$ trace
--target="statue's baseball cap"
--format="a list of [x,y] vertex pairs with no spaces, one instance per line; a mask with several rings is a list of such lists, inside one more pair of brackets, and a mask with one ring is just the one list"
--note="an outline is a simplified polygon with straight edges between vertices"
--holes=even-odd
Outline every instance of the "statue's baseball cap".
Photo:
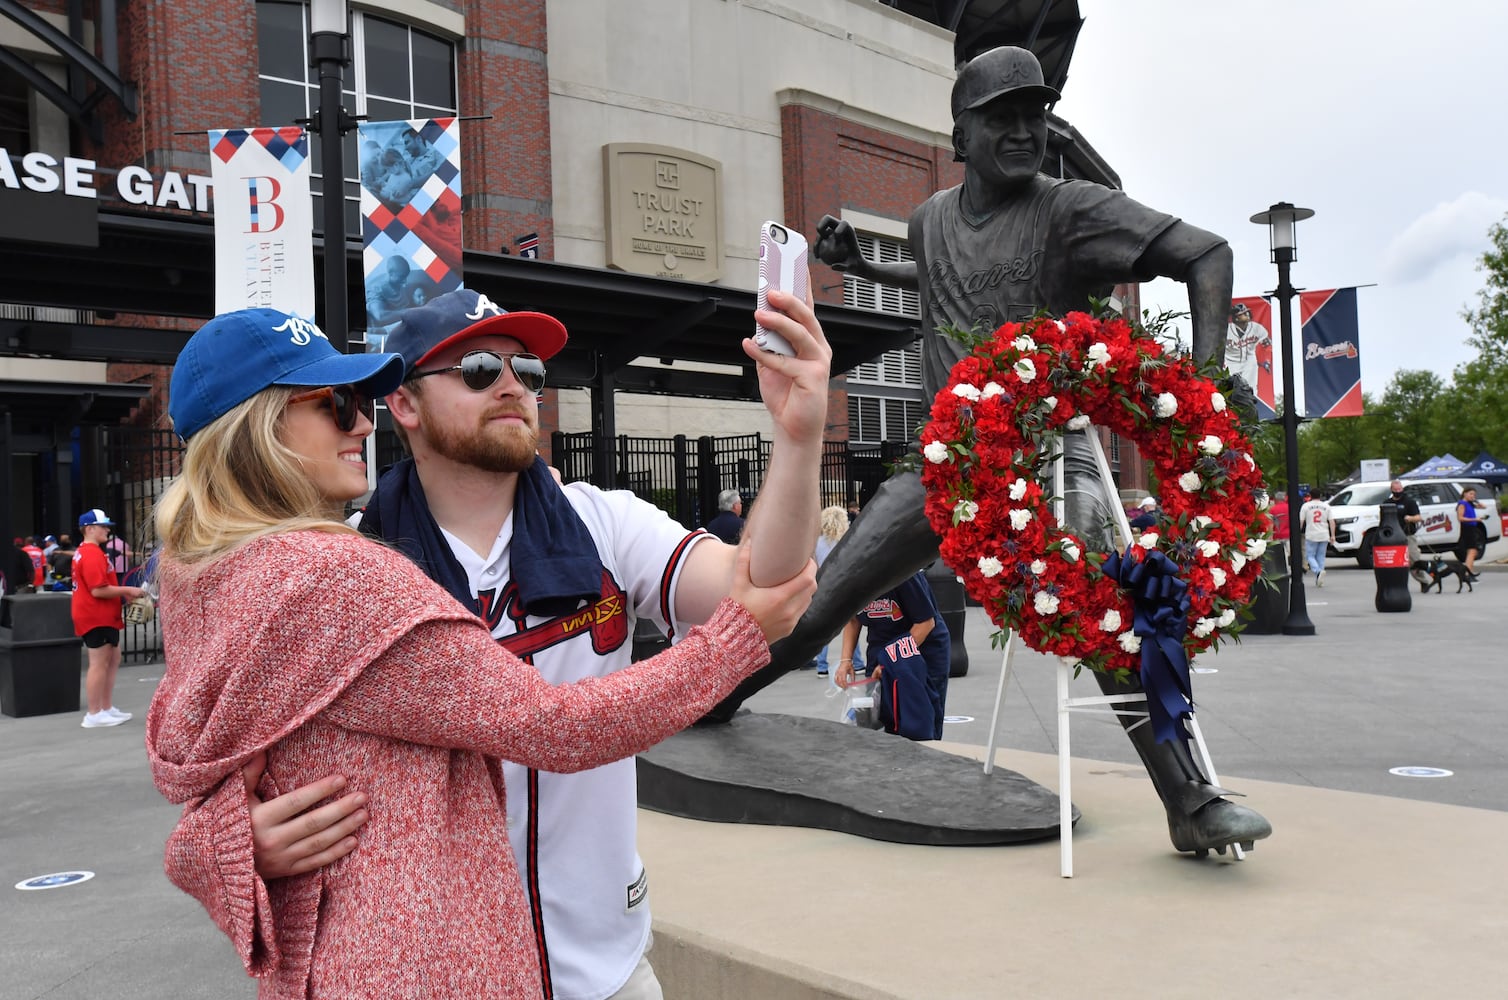
[[1014,46],[1000,46],[977,55],[960,69],[952,91],[952,115],[955,122],[963,111],[980,107],[1000,97],[1019,94],[1040,98],[1044,105],[1061,99],[1060,92],[1046,84],[1040,62],[1030,50]]
[[111,527],[115,524],[103,510],[97,509],[90,509],[81,514],[77,524],[82,528],[93,525]]
[[222,314],[209,321],[191,337],[177,359],[170,382],[169,414],[176,432],[184,441],[241,403],[271,386],[317,387],[350,384],[367,397],[377,399],[390,393],[402,382],[402,359],[395,354],[343,354],[334,348],[314,322],[269,308],[253,308]]
[[567,329],[558,319],[543,313],[505,310],[474,289],[461,288],[432,298],[422,306],[403,310],[395,327],[388,333],[384,347],[403,356],[405,377],[442,350],[469,339],[491,335],[512,337],[523,345],[524,350],[546,361],[558,353],[567,341]]

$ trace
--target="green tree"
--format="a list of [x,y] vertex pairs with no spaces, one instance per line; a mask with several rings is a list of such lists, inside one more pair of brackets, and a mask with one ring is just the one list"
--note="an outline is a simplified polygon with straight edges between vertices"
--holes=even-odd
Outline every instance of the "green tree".
[[1456,367],[1451,390],[1444,396],[1436,421],[1444,439],[1442,447],[1468,459],[1483,449],[1502,448],[1501,439],[1508,430],[1508,227],[1502,221],[1489,228],[1489,249],[1482,254],[1477,267],[1486,277],[1475,309],[1465,309],[1461,315],[1473,331],[1466,341],[1479,352],[1477,357]]
[[1379,442],[1379,453],[1370,457],[1387,457],[1394,472],[1408,471],[1443,450],[1443,442],[1437,439],[1440,429],[1437,418],[1448,389],[1442,379],[1433,372],[1422,370],[1401,370],[1396,372],[1377,403],[1367,408],[1366,413],[1375,415]]

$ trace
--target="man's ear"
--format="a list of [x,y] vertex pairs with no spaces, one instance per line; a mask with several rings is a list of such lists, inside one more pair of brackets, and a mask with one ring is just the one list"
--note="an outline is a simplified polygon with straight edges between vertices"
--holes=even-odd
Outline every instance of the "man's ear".
[[417,429],[419,422],[416,394],[413,388],[403,384],[386,398],[385,402],[393,420],[409,432]]
[[952,137],[954,156],[955,161],[964,161],[965,139],[965,133],[961,125],[956,125],[952,131]]

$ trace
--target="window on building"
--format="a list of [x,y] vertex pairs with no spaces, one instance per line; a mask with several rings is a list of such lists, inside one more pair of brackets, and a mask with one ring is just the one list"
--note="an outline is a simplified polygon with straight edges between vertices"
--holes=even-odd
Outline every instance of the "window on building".
[[[345,110],[373,121],[411,120],[458,114],[454,44],[418,29],[359,10],[352,13],[352,65],[345,68],[343,84]],[[257,3],[261,125],[285,125],[311,117],[320,97],[317,70],[309,65],[308,4],[286,2]],[[360,234],[359,196],[360,188],[355,130],[343,137],[343,168],[347,234]],[[316,203],[323,197],[324,181],[318,139],[311,135],[312,187]],[[315,231],[321,231],[322,207],[314,205]]]
[[906,442],[914,439],[918,426],[928,417],[928,409],[921,400],[861,395],[851,392],[848,397],[849,415],[849,440],[851,444],[877,444],[885,441]]
[[0,147],[17,157],[32,149],[29,86],[21,75],[5,65],[0,65]]
[[[921,364],[919,343],[906,348],[886,353],[876,360],[858,366],[846,373],[850,383],[880,384],[898,387],[921,387]],[[844,305],[909,316],[919,316],[919,300],[916,291],[883,285],[849,274],[844,274]],[[878,262],[894,262],[915,260],[904,242],[859,232],[858,238],[861,251],[867,259]]]

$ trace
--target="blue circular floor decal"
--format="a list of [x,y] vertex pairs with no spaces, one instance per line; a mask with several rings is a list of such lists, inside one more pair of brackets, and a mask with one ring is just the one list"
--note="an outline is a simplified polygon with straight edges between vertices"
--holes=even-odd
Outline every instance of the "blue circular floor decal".
[[93,878],[95,873],[88,871],[70,871],[38,876],[16,883],[15,888],[24,891],[33,891],[42,890],[77,884]]
[[974,721],[974,717],[961,715],[950,715],[944,717],[944,723],[966,723]]
[[1389,769],[1389,773],[1398,776],[1432,778],[1453,776],[1453,772],[1447,769],[1425,766],[1402,766]]

